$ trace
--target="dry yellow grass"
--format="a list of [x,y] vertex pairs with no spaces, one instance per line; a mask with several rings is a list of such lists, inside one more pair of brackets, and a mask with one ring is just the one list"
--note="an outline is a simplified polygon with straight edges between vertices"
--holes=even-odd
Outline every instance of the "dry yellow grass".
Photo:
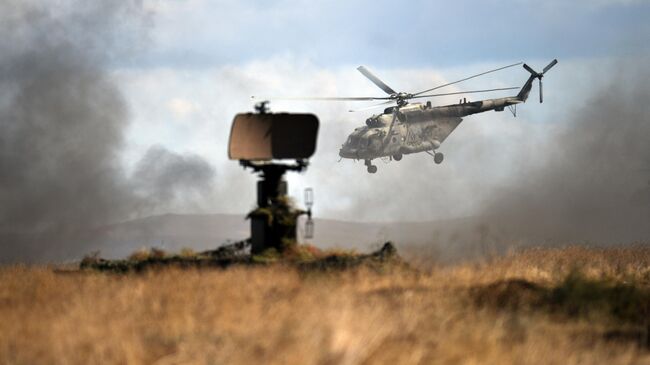
[[604,322],[568,318],[539,310],[512,311],[474,305],[470,289],[509,279],[522,279],[545,286],[555,286],[577,267],[589,278],[634,283],[647,289],[650,285],[650,248],[589,249],[575,247],[562,249],[534,249],[486,262],[427,267],[418,272],[407,271],[387,274],[358,270],[334,274],[305,274],[284,266],[203,270],[169,269],[141,274],[119,275],[99,273],[58,273],[47,267],[9,266],[0,269],[0,364],[123,364],[250,364],[255,363],[300,364],[444,363],[455,364],[573,364],[584,363],[623,364],[650,363],[650,352],[634,342],[606,340],[603,336]]

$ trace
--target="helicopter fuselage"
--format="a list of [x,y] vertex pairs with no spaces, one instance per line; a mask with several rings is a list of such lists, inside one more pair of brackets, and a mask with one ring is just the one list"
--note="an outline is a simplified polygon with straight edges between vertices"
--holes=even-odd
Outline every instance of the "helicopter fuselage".
[[466,102],[462,101],[458,104],[435,107],[431,107],[430,103],[414,103],[399,107],[388,108],[381,114],[372,116],[366,120],[366,126],[356,128],[350,135],[339,151],[339,156],[344,158],[369,161],[376,158],[389,157],[400,160],[403,155],[428,151],[435,151],[461,122],[462,117],[490,110],[502,111],[507,106],[524,102],[520,98],[516,97],[497,98],[473,102]]

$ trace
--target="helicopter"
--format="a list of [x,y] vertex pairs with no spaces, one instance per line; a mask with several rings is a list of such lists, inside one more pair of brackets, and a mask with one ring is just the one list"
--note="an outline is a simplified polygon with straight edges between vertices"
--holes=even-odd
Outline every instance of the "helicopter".
[[[363,160],[368,173],[374,174],[379,169],[371,163],[373,159],[384,158],[400,162],[404,155],[423,152],[432,156],[435,164],[443,163],[444,155],[437,150],[445,140],[462,121],[462,117],[491,110],[501,112],[507,107],[516,117],[516,105],[527,100],[535,79],[539,79],[539,101],[543,103],[542,78],[558,62],[555,58],[539,73],[524,63],[523,68],[529,72],[530,76],[521,88],[514,87],[430,94],[432,91],[490,73],[523,64],[523,61],[491,70],[415,93],[397,92],[363,66],[359,66],[357,70],[388,95],[377,97],[309,97],[281,98],[287,100],[366,101],[382,100],[382,103],[358,110],[364,110],[390,104],[395,104],[384,109],[383,113],[367,118],[365,125],[354,130],[339,150],[339,156],[346,159]],[[456,104],[433,107],[430,101],[409,103],[410,99],[428,98],[452,95],[520,89],[518,95],[470,102],[464,97]]]

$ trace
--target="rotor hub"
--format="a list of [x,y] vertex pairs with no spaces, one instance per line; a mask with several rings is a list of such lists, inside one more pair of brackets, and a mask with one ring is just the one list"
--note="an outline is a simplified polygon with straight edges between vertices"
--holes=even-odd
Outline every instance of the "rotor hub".
[[402,92],[398,93],[395,93],[391,95],[391,99],[395,100],[398,106],[403,106],[408,104],[408,100],[412,98],[414,94],[409,93]]

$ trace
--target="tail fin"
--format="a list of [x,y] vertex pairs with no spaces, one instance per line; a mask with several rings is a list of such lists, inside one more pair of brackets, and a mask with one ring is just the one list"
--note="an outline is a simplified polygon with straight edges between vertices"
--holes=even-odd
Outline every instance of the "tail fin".
[[533,74],[528,79],[517,95],[517,99],[522,100],[520,101],[525,102],[528,98],[530,92],[532,88],[532,83],[535,78],[537,78],[537,76]]
[[541,73],[537,72],[530,67],[526,64],[522,65],[531,75],[524,85],[521,89],[516,98],[522,101],[522,103],[526,101],[532,88],[532,84],[534,79],[539,79],[539,87],[540,103],[544,102],[543,101],[542,80],[545,73],[558,63],[556,58],[545,67]]

